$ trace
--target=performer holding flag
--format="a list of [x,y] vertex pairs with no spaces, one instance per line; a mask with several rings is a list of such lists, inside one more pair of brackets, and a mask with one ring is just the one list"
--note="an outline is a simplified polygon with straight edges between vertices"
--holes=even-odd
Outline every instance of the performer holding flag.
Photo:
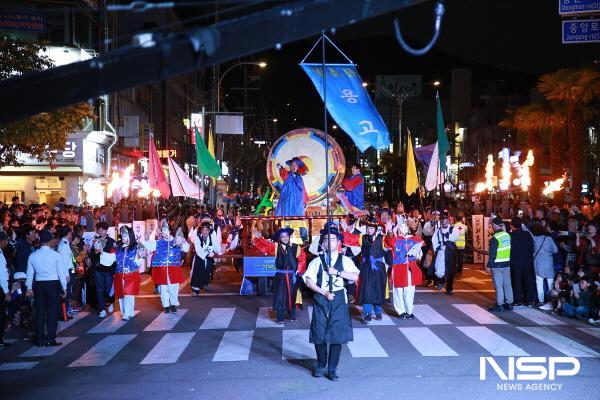
[[140,273],[143,273],[145,269],[143,257],[144,248],[138,246],[133,229],[127,226],[122,226],[120,230],[121,241],[117,244],[116,259],[116,272],[114,282],[114,287],[115,297],[118,301],[122,316],[122,319],[126,321],[134,317],[135,300],[135,296],[139,294],[140,284]]
[[295,157],[285,163],[290,167],[289,171],[279,164],[277,165],[280,175],[284,181],[277,206],[275,212],[275,216],[304,216],[305,212],[305,207],[308,201],[308,197],[302,176],[308,172],[308,170],[304,162],[297,157]]

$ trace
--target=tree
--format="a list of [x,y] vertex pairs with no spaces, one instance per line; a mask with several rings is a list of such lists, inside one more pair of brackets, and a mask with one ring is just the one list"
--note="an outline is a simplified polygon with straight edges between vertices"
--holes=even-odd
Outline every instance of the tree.
[[586,108],[591,102],[600,97],[600,73],[594,69],[588,68],[571,69],[567,68],[543,75],[539,80],[537,87],[547,100],[555,104],[563,104],[566,108],[566,120],[569,154],[569,159],[572,178],[571,193],[573,202],[578,203],[580,199],[581,190],[583,179],[585,122]]
[[[6,124],[0,126],[0,167],[11,165],[19,166],[18,158],[19,154],[25,153],[42,161],[52,161],[53,157],[52,151],[64,149],[68,134],[82,127],[84,120],[94,118],[92,106],[86,103],[80,103],[48,113],[41,113],[32,117]],[[39,44],[12,39],[8,37],[0,37],[0,80],[7,79],[15,75],[25,74],[52,67],[53,63],[48,57],[39,54],[43,47]],[[35,97],[35,92],[30,94]]]

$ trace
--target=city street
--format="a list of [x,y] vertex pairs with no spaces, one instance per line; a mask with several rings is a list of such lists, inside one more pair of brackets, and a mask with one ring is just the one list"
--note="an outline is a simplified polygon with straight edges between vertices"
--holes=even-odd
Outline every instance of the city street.
[[494,356],[504,371],[508,356],[574,356],[581,362],[581,369],[575,377],[558,377],[554,380],[520,382],[522,390],[511,390],[511,398],[562,398],[589,397],[600,376],[600,330],[580,321],[556,316],[528,308],[493,315],[485,310],[492,302],[493,291],[489,276],[472,265],[458,282],[452,298],[432,288],[419,288],[416,295],[415,320],[398,320],[390,306],[386,306],[383,320],[366,326],[359,322],[359,306],[352,306],[354,341],[343,348],[339,371],[342,381],[336,382],[311,377],[315,356],[313,346],[308,343],[310,300],[305,302],[296,322],[276,325],[270,315],[270,298],[242,297],[235,293],[237,273],[222,271],[220,279],[226,283],[215,284],[212,291],[197,298],[190,297],[186,287],[182,287],[181,306],[176,316],[162,314],[150,280],[142,278],[144,294],[137,300],[135,320],[122,322],[117,312],[103,321],[85,309],[69,323],[60,323],[60,348],[37,348],[15,336],[16,332],[9,330],[7,337],[14,340],[11,347],[0,350],[0,387],[3,393],[26,399],[62,398],[93,399],[104,395],[124,399],[202,399],[242,397],[271,399],[320,398],[325,390],[332,398],[442,398],[450,392],[453,398],[506,398],[509,388],[499,389],[501,382],[488,364],[488,380],[480,381],[480,357]]

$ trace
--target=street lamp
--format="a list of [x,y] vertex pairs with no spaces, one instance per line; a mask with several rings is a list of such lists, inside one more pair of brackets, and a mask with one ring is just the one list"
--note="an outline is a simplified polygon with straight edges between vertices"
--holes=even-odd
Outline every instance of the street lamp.
[[239,66],[248,65],[253,65],[257,66],[261,68],[266,68],[268,63],[264,62],[239,62],[229,67],[220,77],[217,86],[217,103],[216,112],[219,113],[220,111],[220,92],[221,84],[224,78],[230,71]]
[[442,83],[438,80],[436,80],[432,83],[434,87],[439,87],[441,84]]
[[[399,155],[402,150],[402,130],[403,108],[403,104],[406,99],[409,95],[406,93],[396,94],[392,92],[384,86],[380,84],[376,83],[373,85],[381,89],[392,98],[396,101],[399,109],[399,128],[398,126],[399,132]],[[370,84],[366,82],[362,82],[362,86],[366,88]]]

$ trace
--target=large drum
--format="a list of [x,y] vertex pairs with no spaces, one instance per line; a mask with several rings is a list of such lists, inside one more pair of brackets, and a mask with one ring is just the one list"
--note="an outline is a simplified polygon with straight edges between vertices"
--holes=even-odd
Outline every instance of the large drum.
[[[277,168],[277,163],[289,169],[286,162],[294,157],[300,158],[307,167],[308,171],[303,177],[304,183],[308,196],[308,203],[312,204],[324,199],[327,194],[327,189],[325,173],[325,133],[319,130],[311,128],[300,128],[287,133],[277,140],[272,147],[266,164],[268,182],[276,192],[280,193],[283,183],[282,179]],[[345,161],[342,149],[332,137],[328,135],[328,144],[327,155],[329,159],[329,170],[327,176],[329,183],[329,194],[334,195],[345,175]]]

